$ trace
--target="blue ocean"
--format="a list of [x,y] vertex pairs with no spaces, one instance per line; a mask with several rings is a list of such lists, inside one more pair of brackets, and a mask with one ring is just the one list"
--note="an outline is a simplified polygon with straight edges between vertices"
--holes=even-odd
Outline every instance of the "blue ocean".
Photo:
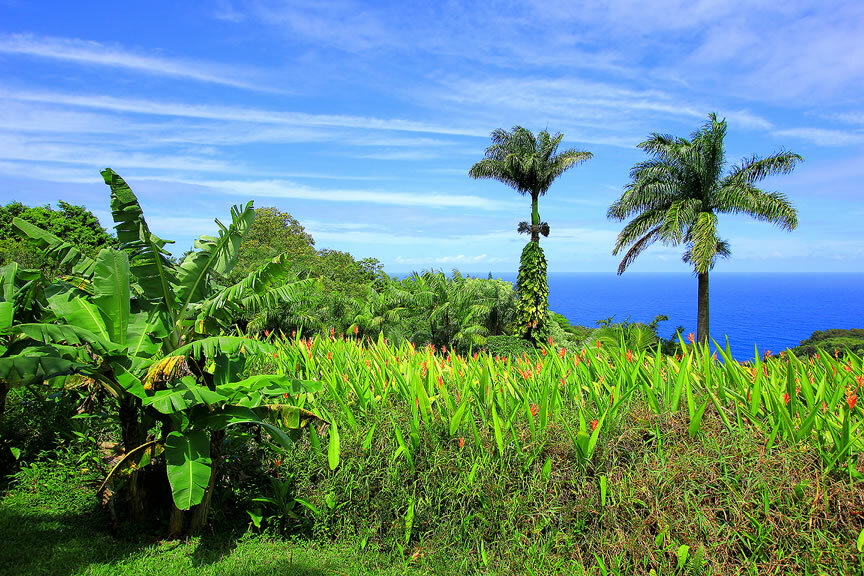
[[[768,349],[775,353],[798,344],[817,330],[864,327],[864,274],[734,274],[713,273],[710,278],[710,321],[711,337],[723,345],[727,336],[734,358],[741,360],[753,358],[756,346],[761,354]],[[549,308],[567,317],[572,323],[593,327],[597,320],[613,317],[613,321],[650,322],[656,315],[665,314],[670,320],[659,325],[661,337],[669,337],[678,325],[683,326],[686,333],[696,331],[697,303],[697,279],[689,274],[644,274],[628,272],[621,276],[604,273],[549,274]],[[515,274],[496,276],[515,283]]]

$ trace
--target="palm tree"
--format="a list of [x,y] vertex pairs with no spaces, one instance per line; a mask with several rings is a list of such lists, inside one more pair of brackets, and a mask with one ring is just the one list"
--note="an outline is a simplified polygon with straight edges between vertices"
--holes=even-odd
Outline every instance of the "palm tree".
[[539,235],[549,236],[549,224],[540,220],[538,206],[539,197],[544,195],[556,178],[572,167],[591,158],[591,152],[568,149],[559,153],[558,148],[563,138],[562,134],[551,135],[545,129],[535,137],[532,132],[520,126],[514,126],[511,132],[501,129],[495,130],[491,135],[493,144],[486,149],[484,159],[473,165],[468,174],[473,178],[489,178],[498,180],[517,190],[521,195],[530,194],[532,203],[531,223],[521,221],[517,229],[518,233],[530,233],[531,240],[521,254],[517,290],[519,297],[518,318],[524,337],[531,340],[540,341],[545,330],[548,289],[546,274],[546,261],[539,243]]
[[635,165],[630,172],[631,180],[620,199],[610,206],[607,217],[620,221],[633,216],[618,236],[613,255],[629,247],[618,268],[619,276],[648,247],[658,240],[667,245],[685,244],[684,262],[690,264],[698,278],[697,340],[706,343],[709,337],[709,273],[719,257],[727,257],[731,254],[728,242],[717,237],[717,213],[742,213],[791,231],[798,225],[797,212],[784,195],[777,192],[766,192],[754,185],[770,175],[791,173],[796,165],[803,160],[799,155],[784,150],[762,159],[753,154],[724,174],[726,163],[724,144],[727,126],[725,119],[718,122],[716,114],[711,113],[707,123],[688,139],[655,133],[637,146],[653,157]]
[[564,136],[557,132],[554,136],[544,129],[535,137],[532,132],[520,126],[514,126],[511,132],[499,128],[490,134],[493,144],[486,149],[484,159],[474,164],[469,172],[469,176],[476,179],[485,178],[498,180],[513,188],[522,195],[530,194],[532,203],[532,214],[530,227],[527,222],[521,222],[518,229],[520,233],[530,232],[532,242],[539,243],[539,235],[549,236],[548,224],[540,221],[538,209],[539,197],[545,195],[554,180],[570,168],[593,157],[590,152],[573,149],[568,149],[558,153],[558,148]]

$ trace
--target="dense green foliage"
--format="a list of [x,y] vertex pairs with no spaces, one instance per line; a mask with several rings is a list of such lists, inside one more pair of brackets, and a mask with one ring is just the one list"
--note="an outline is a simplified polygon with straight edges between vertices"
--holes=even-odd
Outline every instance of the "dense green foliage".
[[754,184],[772,175],[790,173],[803,158],[786,150],[762,159],[754,155],[724,174],[727,165],[724,142],[728,125],[711,113],[708,122],[688,139],[654,133],[638,147],[653,157],[635,165],[630,172],[631,180],[620,199],[609,208],[607,217],[620,221],[633,217],[619,234],[613,255],[629,247],[617,270],[620,275],[646,249],[656,241],[669,245],[685,244],[684,262],[691,265],[699,280],[697,340],[704,343],[709,341],[709,295],[708,276],[717,259],[731,255],[729,243],[717,236],[718,213],[743,213],[789,230],[797,226],[797,213],[783,194],[761,190]]
[[816,331],[808,338],[800,342],[798,346],[791,348],[791,352],[799,356],[813,356],[820,353],[843,355],[849,349],[859,355],[864,355],[864,329],[830,329],[823,331]]
[[[117,402],[108,408],[120,429],[121,454],[100,488],[112,501],[127,502],[131,519],[138,521],[145,515],[170,514],[170,532],[176,535],[185,532],[183,511],[193,509],[188,529],[194,532],[206,523],[215,475],[228,427],[253,424],[271,428],[274,441],[289,445],[288,437],[267,420],[273,408],[259,408],[262,399],[307,390],[307,384],[279,374],[244,379],[244,365],[250,353],[267,354],[267,345],[238,336],[222,336],[239,314],[291,298],[291,286],[283,283],[286,271],[279,260],[268,262],[231,286],[223,284],[234,264],[243,234],[252,224],[255,214],[250,204],[232,209],[230,226],[219,223],[219,237],[201,236],[194,249],[175,265],[163,248],[166,242],[150,232],[134,193],[117,174],[107,168],[102,174],[111,191],[111,207],[121,249],[102,248],[94,260],[78,252],[62,239],[16,218],[12,225],[52,253],[62,252],[74,274],[52,282],[33,302],[48,302],[42,317],[30,323],[16,313],[20,306],[4,292],[2,328],[8,339],[0,350],[0,381],[4,397],[11,386],[31,386],[42,380],[62,382],[71,374],[83,374],[94,389],[103,389]],[[166,475],[170,488],[171,504],[159,506]],[[4,278],[16,267],[14,263],[2,269]]]
[[519,272],[517,279],[517,314],[520,330],[524,338],[537,342],[541,340],[546,332],[546,319],[548,311],[548,297],[547,264],[544,253],[538,242],[528,242],[521,253]]
[[100,224],[98,218],[84,207],[70,204],[61,200],[58,204],[60,209],[54,209],[50,206],[29,207],[17,202],[12,202],[4,206],[0,206],[0,266],[15,261],[23,268],[40,269],[50,274],[56,273],[54,261],[42,251],[18,237],[12,223],[13,219],[18,218],[26,221],[77,247],[87,256],[94,257],[102,247],[116,246],[116,239],[107,233]]

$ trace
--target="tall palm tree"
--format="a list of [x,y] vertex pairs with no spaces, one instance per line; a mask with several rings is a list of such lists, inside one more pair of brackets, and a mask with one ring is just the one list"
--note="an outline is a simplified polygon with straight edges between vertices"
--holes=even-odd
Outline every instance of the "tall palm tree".
[[791,173],[797,164],[803,160],[799,155],[784,150],[764,158],[753,155],[723,174],[727,164],[724,146],[727,124],[712,112],[708,122],[688,139],[655,133],[637,146],[653,157],[635,165],[630,172],[631,180],[620,199],[610,206],[607,215],[610,219],[621,221],[633,216],[618,236],[613,255],[629,247],[618,268],[619,276],[647,248],[657,240],[667,245],[685,244],[684,262],[692,265],[698,281],[697,340],[706,343],[709,337],[709,273],[719,257],[727,257],[731,254],[728,242],[717,237],[717,213],[743,213],[791,231],[798,225],[797,212],[783,193],[762,191],[754,184],[771,175]]
[[570,168],[593,157],[590,152],[571,149],[558,152],[558,148],[563,138],[563,134],[557,133],[552,135],[544,129],[535,137],[531,131],[517,125],[509,132],[503,129],[496,129],[491,135],[493,144],[486,149],[484,159],[474,164],[469,172],[469,176],[475,179],[487,178],[498,180],[513,188],[522,195],[530,194],[532,205],[531,224],[521,222],[518,229],[520,233],[530,232],[532,242],[539,243],[539,235],[549,236],[548,224],[540,221],[538,207],[539,197],[545,195],[554,180]]

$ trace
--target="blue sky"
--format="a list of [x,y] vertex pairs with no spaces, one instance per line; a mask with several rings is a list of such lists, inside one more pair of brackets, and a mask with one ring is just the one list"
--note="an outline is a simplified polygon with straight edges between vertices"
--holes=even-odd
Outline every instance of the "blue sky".
[[[732,161],[785,148],[806,158],[794,174],[766,181],[764,188],[785,192],[799,210],[800,228],[790,233],[742,217],[720,216],[721,235],[732,243],[733,259],[718,264],[718,272],[861,271],[864,267],[861,188],[864,175],[864,4],[857,2],[620,1],[598,2],[355,2],[348,0],[296,1],[97,3],[0,0],[0,202],[53,203],[60,199],[87,205],[110,227],[107,192],[98,170],[111,166],[134,187],[154,232],[177,241],[175,252],[185,251],[198,234],[215,232],[213,218],[227,219],[230,205],[250,200],[292,213],[315,236],[317,246],[379,258],[390,273],[427,268],[514,272],[525,237],[514,232],[519,221],[529,219],[529,201],[498,182],[469,180],[467,170],[482,157],[492,130],[516,125],[565,133],[564,146],[590,150],[595,158],[563,175],[540,202],[540,214],[552,227],[544,243],[550,271],[614,272],[618,260],[610,254],[620,224],[605,220],[606,207],[619,196],[633,164],[644,157],[634,146],[653,131],[688,136],[714,111],[728,119],[727,152]],[[657,246],[644,253],[630,269],[636,272],[686,272],[679,249]]]

